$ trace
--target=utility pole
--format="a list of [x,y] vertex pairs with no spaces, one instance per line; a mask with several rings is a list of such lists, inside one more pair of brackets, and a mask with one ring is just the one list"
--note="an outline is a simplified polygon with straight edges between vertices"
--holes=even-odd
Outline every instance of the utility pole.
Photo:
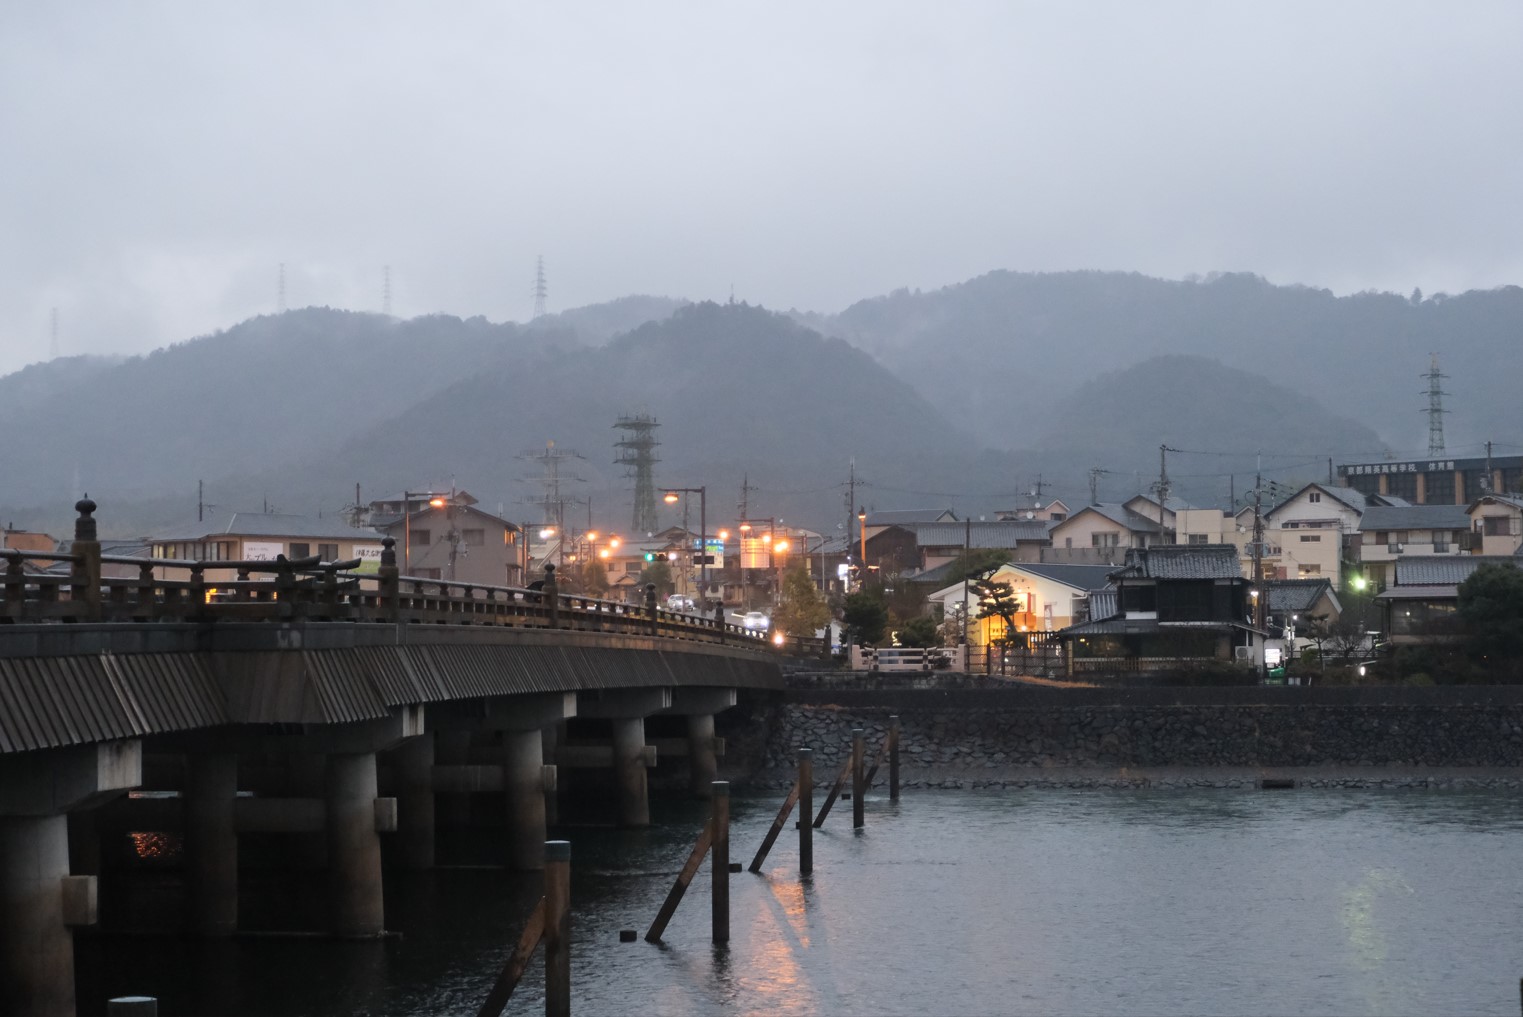
[[1257,595],[1254,599],[1255,627],[1261,634],[1264,630],[1268,595],[1264,587],[1263,564],[1263,522],[1261,512],[1261,472],[1256,472],[1254,498],[1253,562],[1254,580]]
[[1159,538],[1161,543],[1167,542],[1165,536],[1166,532],[1165,521],[1165,504],[1168,498],[1169,490],[1169,484],[1166,466],[1166,453],[1169,447],[1160,443],[1160,479],[1158,484],[1160,523],[1160,533]]
[[1098,477],[1103,472],[1099,467],[1094,467],[1089,470],[1090,505],[1098,505],[1097,489]]
[[1485,444],[1486,450],[1486,456],[1485,471],[1482,480],[1482,489],[1484,493],[1489,493],[1493,490],[1492,467],[1492,441],[1488,440]]

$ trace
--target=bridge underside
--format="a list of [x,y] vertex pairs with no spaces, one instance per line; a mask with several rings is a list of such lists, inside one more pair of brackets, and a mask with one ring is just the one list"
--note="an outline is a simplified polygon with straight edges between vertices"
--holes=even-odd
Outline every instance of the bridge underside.
[[[72,927],[93,923],[103,839],[159,829],[178,839],[187,885],[186,930],[213,937],[238,931],[238,839],[245,834],[291,834],[292,856],[327,870],[329,931],[340,936],[374,936],[384,931],[381,858],[413,869],[433,866],[435,826],[484,796],[505,823],[500,859],[507,867],[538,868],[562,770],[571,767],[605,770],[618,823],[649,824],[646,775],[659,749],[646,735],[646,719],[671,714],[687,736],[659,743],[687,758],[692,789],[707,790],[723,741],[714,737],[714,714],[736,703],[737,690],[781,688],[779,660],[753,649],[624,634],[351,623],[222,625],[0,625],[0,980],[0,995],[14,1013],[73,1014]],[[569,721],[601,734],[567,738]]]

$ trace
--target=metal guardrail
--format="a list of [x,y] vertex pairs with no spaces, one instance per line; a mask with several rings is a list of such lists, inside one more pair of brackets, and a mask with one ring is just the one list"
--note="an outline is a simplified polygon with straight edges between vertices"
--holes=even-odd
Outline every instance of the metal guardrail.
[[[267,561],[199,561],[102,555],[96,538],[95,503],[86,498],[77,504],[76,536],[70,554],[0,550],[0,623],[289,621],[300,620],[528,627],[643,635],[744,646],[792,655],[820,655],[824,640],[792,638],[775,645],[766,635],[716,619],[659,609],[653,587],[647,587],[643,606],[558,592],[552,564],[546,566],[546,580],[528,589],[402,576],[396,564],[395,539],[384,537],[380,568],[374,573],[356,573],[359,560],[323,563],[316,557]],[[101,577],[102,564],[137,568],[136,577]],[[68,574],[27,567],[41,562],[69,564]],[[208,581],[207,574],[234,571],[235,579]]]

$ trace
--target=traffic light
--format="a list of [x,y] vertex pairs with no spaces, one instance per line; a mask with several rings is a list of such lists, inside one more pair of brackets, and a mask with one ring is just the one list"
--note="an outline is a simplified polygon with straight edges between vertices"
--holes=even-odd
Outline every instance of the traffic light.
[[644,559],[647,563],[655,561],[655,555],[651,552],[646,552],[644,555]]
[[669,555],[664,552],[646,552],[643,559],[647,562],[665,562],[669,560]]

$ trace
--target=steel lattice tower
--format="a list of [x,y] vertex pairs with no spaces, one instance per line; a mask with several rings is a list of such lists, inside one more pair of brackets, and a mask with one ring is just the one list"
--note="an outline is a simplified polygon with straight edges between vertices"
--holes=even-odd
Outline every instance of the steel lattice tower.
[[1426,411],[1429,418],[1429,440],[1428,455],[1438,456],[1445,454],[1445,443],[1443,429],[1443,416],[1446,411],[1442,407],[1442,396],[1447,394],[1441,391],[1441,380],[1447,377],[1440,372],[1438,357],[1435,352],[1431,357],[1430,369],[1424,376],[1430,381],[1427,393],[1429,397],[1429,404]]
[[562,463],[567,460],[583,458],[573,450],[557,448],[553,440],[548,442],[543,450],[529,450],[522,453],[518,458],[539,463],[542,471],[540,482],[543,492],[539,497],[528,499],[531,503],[541,506],[542,521],[553,522],[564,540],[566,530],[565,511],[568,504],[575,505],[579,500],[561,491],[564,483],[581,483],[584,478],[562,472]]
[[614,463],[626,467],[625,475],[635,478],[632,529],[634,533],[654,533],[659,527],[653,473],[654,464],[659,461],[654,454],[654,448],[660,443],[654,439],[654,431],[659,425],[653,416],[639,414],[631,416],[621,416],[613,427],[627,434],[614,444],[620,451]]
[[533,317],[537,318],[546,314],[548,290],[543,255],[538,255],[535,282],[533,293],[534,301]]

